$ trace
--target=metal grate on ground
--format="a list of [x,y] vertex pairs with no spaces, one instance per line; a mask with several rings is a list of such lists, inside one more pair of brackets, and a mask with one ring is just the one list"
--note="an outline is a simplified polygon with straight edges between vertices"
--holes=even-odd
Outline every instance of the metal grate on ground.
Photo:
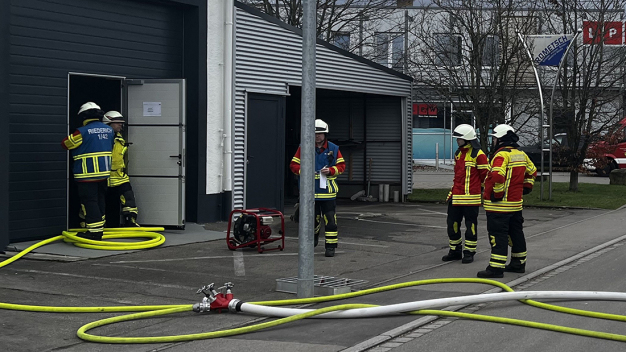
[[[334,295],[352,292],[355,287],[363,285],[369,281],[363,280],[358,280],[346,278],[328,276],[314,275],[314,296],[325,296]],[[297,294],[297,287],[298,277],[290,277],[288,278],[282,278],[276,279],[276,291]]]

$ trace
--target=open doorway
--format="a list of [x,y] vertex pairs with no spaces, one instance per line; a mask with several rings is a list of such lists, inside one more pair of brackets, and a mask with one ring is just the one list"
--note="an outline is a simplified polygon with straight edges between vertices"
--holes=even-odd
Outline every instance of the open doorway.
[[[72,133],[83,124],[78,116],[78,112],[81,105],[87,102],[93,102],[99,105],[104,112],[112,110],[122,111],[122,89],[123,77],[105,76],[82,74],[70,74],[68,78],[68,134]],[[68,157],[67,168],[69,177],[67,198],[68,204],[67,224],[68,228],[78,228],[80,223],[80,219],[78,215],[80,203],[76,185],[73,178],[72,167],[72,162]],[[107,206],[107,227],[115,227],[119,226],[119,210],[115,213],[115,207]]]

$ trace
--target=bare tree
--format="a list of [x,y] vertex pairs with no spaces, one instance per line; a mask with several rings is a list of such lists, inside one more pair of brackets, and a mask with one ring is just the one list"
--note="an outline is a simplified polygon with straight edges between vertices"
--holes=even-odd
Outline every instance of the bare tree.
[[536,100],[531,99],[535,85],[532,72],[523,51],[523,46],[516,36],[517,31],[528,34],[536,34],[538,26],[537,9],[529,6],[529,2],[525,0],[482,0],[470,1],[448,0],[433,0],[433,5],[417,12],[410,30],[412,38],[410,64],[418,93],[424,101],[440,96],[464,110],[472,110],[475,120],[475,125],[480,132],[480,141],[485,151],[489,141],[486,132],[496,124],[508,122],[523,127],[539,111],[525,105],[535,106]]
[[[562,78],[558,83],[558,96],[555,96],[555,104],[562,117],[557,123],[567,135],[569,153],[566,154],[570,172],[570,191],[578,191],[578,175],[590,145],[602,138],[604,134],[624,116],[624,85],[626,78],[626,51],[622,45],[606,45],[601,39],[599,43],[578,45],[574,46],[572,55],[564,64],[562,71]],[[603,39],[607,30],[603,24],[614,21],[620,22],[626,0],[569,1],[555,0],[545,0],[547,30],[554,33],[573,33],[582,26],[583,20],[592,21],[597,25],[597,32],[591,34]],[[607,164],[598,163],[597,167],[606,167],[610,169],[616,167],[614,160],[605,160]]]
[[[365,26],[370,27],[378,21],[386,18],[397,9],[397,0],[316,0],[318,13],[317,22],[317,37],[330,42],[337,43],[336,35],[349,35],[351,39],[344,49],[353,51],[362,46],[367,39],[370,32]],[[295,27],[302,28],[302,0],[242,0],[242,2],[254,7]],[[361,35],[353,35],[358,33]]]

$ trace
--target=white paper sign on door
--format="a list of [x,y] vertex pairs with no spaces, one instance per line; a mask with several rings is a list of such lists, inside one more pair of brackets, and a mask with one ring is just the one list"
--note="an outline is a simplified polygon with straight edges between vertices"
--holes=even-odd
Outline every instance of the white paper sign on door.
[[162,116],[161,113],[161,102],[143,102],[143,116]]

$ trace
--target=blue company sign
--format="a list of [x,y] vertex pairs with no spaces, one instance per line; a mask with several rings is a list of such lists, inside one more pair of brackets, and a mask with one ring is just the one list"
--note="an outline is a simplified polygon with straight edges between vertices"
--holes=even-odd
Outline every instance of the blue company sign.
[[563,35],[531,35],[527,36],[527,39],[530,43],[532,50],[533,60],[537,66],[558,66],[573,36],[574,35],[561,34]]

